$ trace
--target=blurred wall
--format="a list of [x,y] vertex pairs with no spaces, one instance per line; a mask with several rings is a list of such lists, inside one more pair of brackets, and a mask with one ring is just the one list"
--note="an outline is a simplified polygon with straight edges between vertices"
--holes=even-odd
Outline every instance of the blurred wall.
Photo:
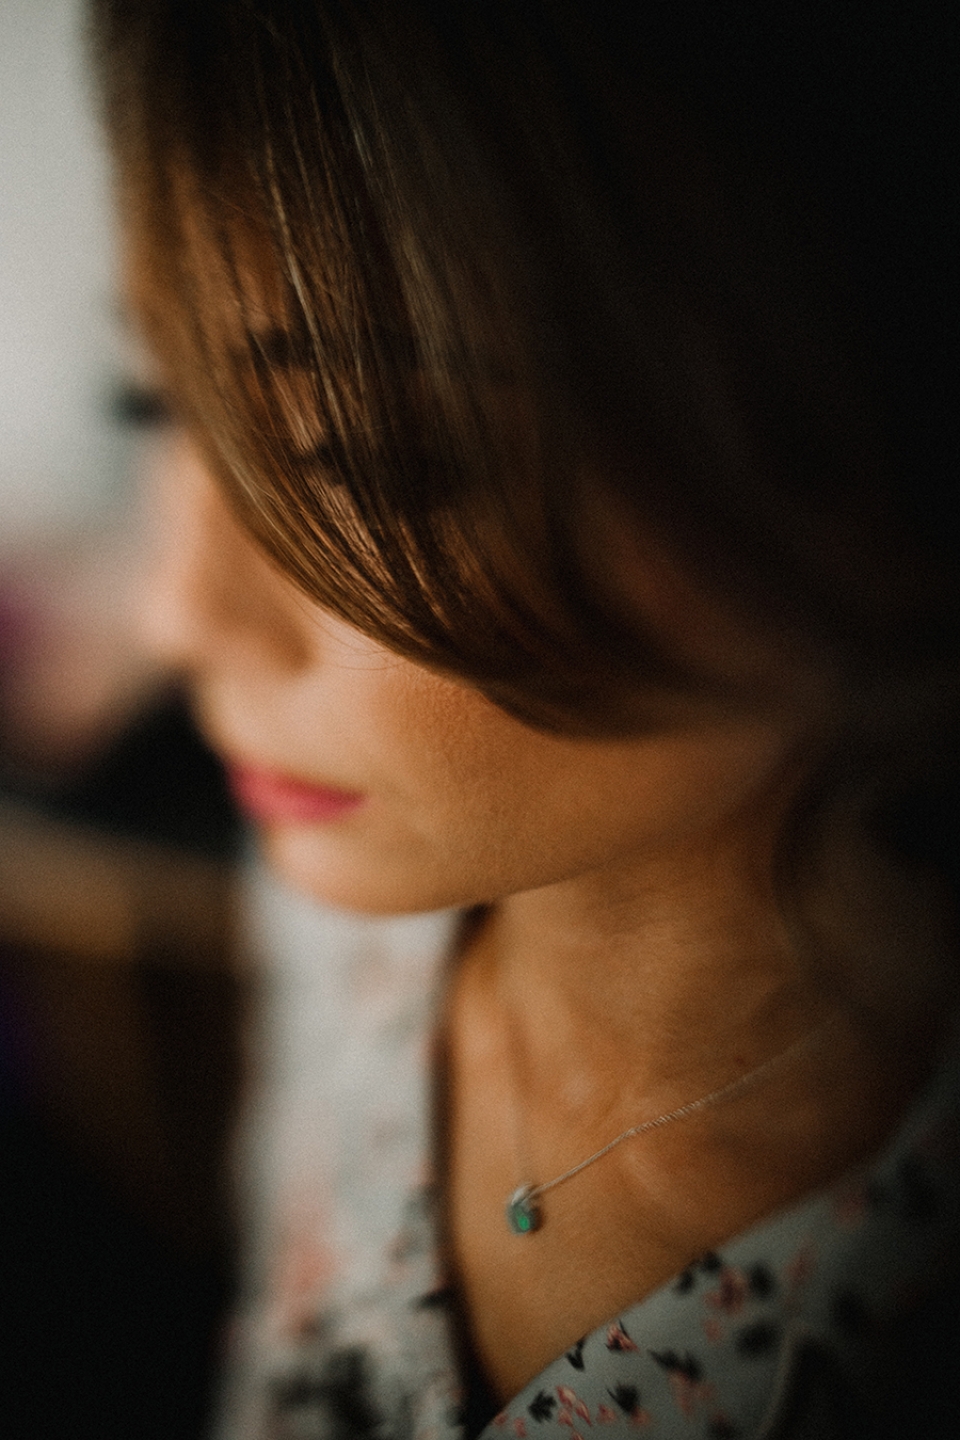
[[115,496],[125,471],[125,438],[109,415],[109,397],[114,370],[113,260],[105,163],[100,146],[94,107],[85,76],[81,41],[83,0],[0,0],[0,548],[6,549],[54,529],[71,529],[92,517]]

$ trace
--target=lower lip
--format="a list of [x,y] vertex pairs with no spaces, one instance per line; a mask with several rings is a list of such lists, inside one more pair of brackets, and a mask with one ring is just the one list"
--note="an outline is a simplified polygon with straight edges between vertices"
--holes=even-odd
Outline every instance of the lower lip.
[[256,820],[265,822],[310,823],[332,822],[346,816],[362,805],[365,797],[360,793],[323,786],[313,786],[276,773],[243,766],[230,766],[228,772],[232,793],[241,807]]

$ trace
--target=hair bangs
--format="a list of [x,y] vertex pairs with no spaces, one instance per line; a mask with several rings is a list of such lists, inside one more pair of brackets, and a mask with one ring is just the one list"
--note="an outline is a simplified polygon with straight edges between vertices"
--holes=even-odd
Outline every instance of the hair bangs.
[[[689,658],[641,607],[614,596],[590,504],[604,484],[618,492],[630,528],[660,541],[748,631],[767,633],[799,663],[875,643],[876,617],[855,592],[871,556],[847,563],[846,532],[828,546],[853,476],[874,477],[860,404],[825,318],[807,305],[810,276],[789,242],[771,246],[766,190],[743,172],[731,188],[711,157],[630,73],[601,80],[538,6],[459,7],[448,26],[442,5],[291,5],[261,24],[252,10],[219,0],[195,8],[174,0],[99,0],[101,57],[139,308],[187,420],[250,530],[307,594],[403,655],[461,677],[534,722],[594,733],[662,723],[666,710],[783,698],[757,692],[757,678]],[[852,599],[838,620],[837,585]]]
[[[454,149],[472,169],[474,203],[449,214],[436,198],[455,183],[441,173],[451,162],[436,137],[458,122],[455,102],[443,99],[444,127],[392,99],[399,122],[388,129],[367,123],[390,86],[400,84],[394,65],[384,64],[363,95],[337,60],[346,42],[312,33],[310,79],[286,74],[301,49],[261,36],[265,52],[246,59],[258,83],[238,87],[220,57],[230,47],[210,33],[218,14],[213,5],[191,43],[178,34],[175,53],[195,57],[174,74],[163,63],[163,36],[145,38],[140,67],[112,68],[138,80],[112,96],[133,300],[180,409],[248,528],[307,595],[399,653],[475,684],[503,707],[540,726],[587,733],[630,731],[663,720],[664,705],[708,688],[639,622],[628,625],[590,577],[580,555],[576,495],[583,469],[576,432],[537,371],[532,319],[522,303],[523,263],[510,247],[508,208],[467,124]],[[202,103],[212,84],[219,85],[216,121],[209,121]]]

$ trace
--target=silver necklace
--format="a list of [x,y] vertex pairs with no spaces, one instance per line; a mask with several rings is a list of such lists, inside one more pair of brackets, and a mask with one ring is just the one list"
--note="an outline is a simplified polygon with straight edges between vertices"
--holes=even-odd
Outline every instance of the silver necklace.
[[631,1126],[585,1159],[556,1177],[540,1184],[523,1183],[511,1194],[504,1206],[508,1228],[516,1235],[529,1235],[540,1229],[543,1223],[542,1209],[538,1202],[544,1194],[569,1180],[598,1161],[626,1141],[684,1119],[726,1099],[730,1099],[755,1085],[775,1067],[819,1036],[831,1022],[832,1016],[819,1025],[804,1033],[783,1050],[744,1075],[698,1098],[669,1111]]

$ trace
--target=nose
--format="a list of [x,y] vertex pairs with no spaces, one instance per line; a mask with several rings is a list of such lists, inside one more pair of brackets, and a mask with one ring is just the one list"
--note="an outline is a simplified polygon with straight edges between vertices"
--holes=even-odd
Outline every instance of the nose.
[[[295,624],[304,602],[279,574],[233,515],[224,494],[189,437],[177,431],[160,441],[149,472],[150,557],[141,593],[138,621],[142,640],[154,657],[167,667],[192,675],[222,663],[237,652],[256,653],[262,663],[296,665],[302,662],[303,643]],[[295,603],[291,606],[285,592],[289,590]]]
[[175,669],[193,669],[216,636],[225,597],[218,594],[223,581],[216,574],[220,549],[215,539],[223,524],[218,517],[212,483],[194,446],[178,431],[159,439],[148,464],[148,566],[140,596],[139,629],[146,648],[163,664]]

